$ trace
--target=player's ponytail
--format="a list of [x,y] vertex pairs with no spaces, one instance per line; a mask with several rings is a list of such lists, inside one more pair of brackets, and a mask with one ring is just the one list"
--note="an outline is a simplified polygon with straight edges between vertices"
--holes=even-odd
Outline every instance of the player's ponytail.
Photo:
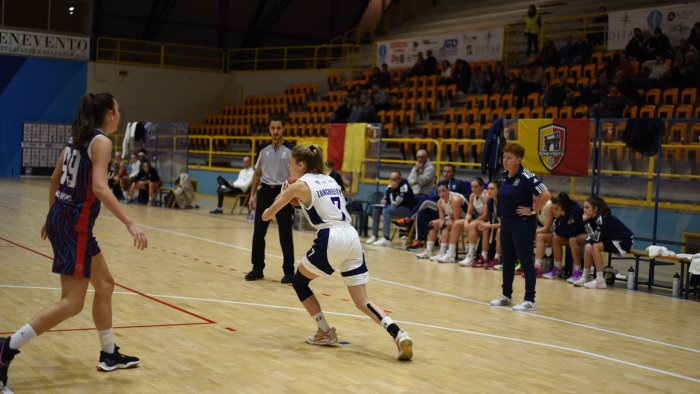
[[110,110],[114,110],[115,104],[113,96],[107,93],[94,94],[90,93],[81,97],[79,109],[72,126],[72,134],[73,146],[77,147],[83,144],[87,138],[93,131],[97,127],[104,123],[106,114]]
[[292,150],[292,155],[297,162],[304,162],[306,165],[306,173],[326,174],[326,170],[323,157],[323,149],[317,143],[312,145],[296,145]]

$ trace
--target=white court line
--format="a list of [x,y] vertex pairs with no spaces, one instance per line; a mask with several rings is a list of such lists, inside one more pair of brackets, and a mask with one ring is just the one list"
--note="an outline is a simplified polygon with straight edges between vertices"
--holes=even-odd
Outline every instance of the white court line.
[[[474,335],[497,339],[505,340],[550,348],[558,350],[576,353],[633,367],[689,381],[696,383],[700,383],[700,379],[695,378],[659,369],[650,367],[603,355],[578,349],[533,341],[526,340],[469,330],[458,329],[428,324],[397,320],[397,322],[422,327]],[[305,312],[304,308],[256,303],[213,299],[205,298],[157,294],[146,294],[149,296],[159,298],[206,302],[215,303],[261,307],[273,309],[280,309]],[[369,319],[368,316],[328,311],[323,312],[329,315],[333,315],[365,319]],[[58,288],[29,286],[22,286],[0,285],[0,287],[15,288],[61,290]],[[130,292],[115,292],[115,294],[132,295],[138,295]]]
[[[700,353],[700,349],[685,347],[665,342],[612,330],[561,319],[543,315],[539,313],[523,313],[521,314],[535,318],[539,318],[588,329],[595,331],[603,332],[628,338],[696,353]],[[371,278],[380,282],[449,298],[457,299],[481,305],[487,306],[492,310],[498,310],[509,311],[512,313],[522,313],[520,312],[513,312],[509,309],[491,307],[488,303],[461,296],[436,291],[371,276]],[[188,234],[147,225],[139,224],[141,227],[163,232],[185,238],[188,238],[223,246],[250,252],[251,249],[206,238],[195,236]],[[6,193],[0,193],[0,195],[7,195],[19,199],[33,202],[43,204],[42,202],[22,196],[11,195]],[[112,216],[102,216],[106,219],[118,222],[118,219]],[[266,256],[282,259],[282,256],[266,253]]]
[[[568,352],[579,354],[656,373],[689,381],[696,383],[700,383],[700,379],[663,370],[596,353],[574,348],[504,336],[475,331],[415,322],[396,320],[399,323],[414,326],[438,330],[447,331],[496,339],[543,347]],[[190,297],[159,294],[147,294],[148,296],[163,299],[170,299],[236,305],[288,310],[302,312],[306,312],[304,308],[257,303],[212,299],[208,298]],[[367,315],[362,315],[328,311],[324,311],[325,314],[355,318],[370,319]],[[42,289],[61,290],[57,288],[0,285],[0,287],[38,289]],[[135,293],[115,292],[115,294],[136,295]]]

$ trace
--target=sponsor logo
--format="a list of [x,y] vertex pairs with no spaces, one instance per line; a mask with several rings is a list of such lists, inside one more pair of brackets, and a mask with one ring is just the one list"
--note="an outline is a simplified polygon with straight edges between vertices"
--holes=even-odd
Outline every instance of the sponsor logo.
[[555,124],[552,124],[539,128],[538,133],[538,155],[541,162],[549,172],[554,170],[563,162],[566,150],[566,128]]

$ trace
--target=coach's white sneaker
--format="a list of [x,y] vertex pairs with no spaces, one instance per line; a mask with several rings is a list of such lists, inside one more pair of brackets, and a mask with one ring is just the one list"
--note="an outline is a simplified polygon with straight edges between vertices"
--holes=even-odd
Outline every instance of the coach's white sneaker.
[[412,344],[412,340],[408,333],[404,330],[400,330],[395,339],[397,345],[398,351],[398,360],[405,361],[409,360],[413,357]]
[[528,301],[522,301],[522,302],[512,307],[513,312],[514,311],[523,312],[529,312],[536,311],[537,309],[536,305],[534,302]]
[[512,301],[512,299],[503,295],[501,295],[501,296],[494,300],[490,301],[490,305],[493,306],[506,306],[511,305]]
[[371,244],[377,241],[377,237],[373,235],[374,236],[372,236],[365,241],[366,244]]
[[305,338],[305,342],[309,344],[316,345],[324,346],[333,345],[338,343],[337,335],[335,329],[336,328],[330,328],[328,332],[324,332],[319,328],[315,334]]
[[392,243],[391,242],[390,240],[383,237],[382,238],[372,243],[372,245],[377,246],[388,246]]

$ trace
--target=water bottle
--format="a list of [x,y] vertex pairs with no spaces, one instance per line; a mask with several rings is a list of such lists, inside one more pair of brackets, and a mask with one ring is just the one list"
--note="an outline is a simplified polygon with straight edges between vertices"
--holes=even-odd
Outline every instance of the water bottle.
[[675,273],[673,277],[672,288],[672,297],[679,298],[680,298],[680,277],[678,273]]
[[634,289],[635,281],[635,273],[634,269],[630,266],[627,276],[627,289],[632,290]]

